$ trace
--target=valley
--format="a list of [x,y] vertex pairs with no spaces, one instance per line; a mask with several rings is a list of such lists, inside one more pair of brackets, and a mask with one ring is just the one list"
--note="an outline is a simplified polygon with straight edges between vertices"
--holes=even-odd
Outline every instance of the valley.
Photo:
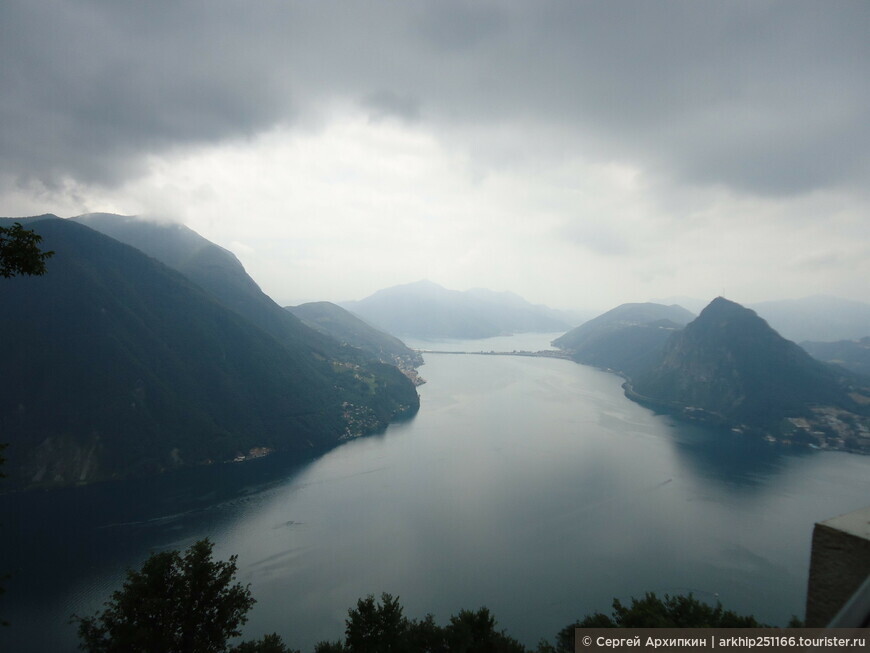
[[[155,477],[0,497],[4,526],[19,535],[0,541],[0,554],[10,572],[3,614],[14,626],[0,630],[0,647],[25,653],[75,651],[75,636],[66,624],[69,613],[92,614],[118,584],[126,568],[138,566],[150,551],[181,548],[206,535],[214,540],[218,558],[239,553],[239,580],[249,584],[258,601],[244,630],[246,639],[277,631],[289,645],[309,652],[316,641],[340,635],[347,607],[366,594],[387,591],[402,597],[408,617],[419,618],[431,611],[440,622],[461,608],[489,607],[509,633],[531,646],[580,616],[648,591],[693,594],[779,625],[802,613],[812,523],[865,506],[870,457],[792,447],[673,420],[626,399],[620,377],[561,359],[510,355],[515,350],[542,350],[555,334],[477,341],[479,348],[509,355],[423,355],[428,383],[420,387],[421,409],[412,419],[391,425],[383,434],[351,440],[317,457],[299,460],[282,451],[240,464],[182,469]],[[469,351],[472,342],[441,342],[432,348]]]
[[[621,613],[653,626],[786,625],[795,617],[826,624],[870,569],[866,519],[844,514],[869,509],[870,439],[870,2],[764,2],[441,2],[30,2],[0,4],[0,281],[0,652],[49,653],[207,648],[224,653],[347,653],[388,648],[395,653],[569,653],[574,620],[628,625]],[[120,598],[144,619],[120,626],[88,617]],[[217,569],[237,575],[228,605],[207,588]],[[847,559],[835,525],[862,557]]]

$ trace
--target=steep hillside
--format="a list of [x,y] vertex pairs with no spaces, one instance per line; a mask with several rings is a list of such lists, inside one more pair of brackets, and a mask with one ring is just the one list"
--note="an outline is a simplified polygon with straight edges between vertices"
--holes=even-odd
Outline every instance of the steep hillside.
[[419,383],[419,378],[416,374],[415,368],[423,364],[423,358],[419,353],[406,346],[401,340],[372,327],[348,311],[330,302],[313,302],[284,308],[300,319],[307,325],[341,342],[357,348],[379,361],[396,366],[413,380]]
[[50,219],[27,224],[44,237],[44,246],[55,251],[44,277],[7,279],[0,283],[0,329],[4,350],[0,363],[0,375],[6,382],[0,397],[0,432],[10,445],[6,452],[8,485],[61,484],[152,473],[175,466],[225,460],[256,447],[305,450],[332,446],[343,438],[377,429],[391,417],[396,407],[379,399],[395,392],[394,385],[411,386],[393,367],[394,374],[375,379],[301,349],[293,351],[218,302],[186,277],[133,248],[71,221]]
[[[661,362],[653,369],[637,376],[627,388],[629,396],[704,421],[781,436],[786,434],[805,435],[827,432],[830,436],[819,439],[822,444],[852,438],[844,447],[862,449],[870,445],[864,416],[868,415],[865,392],[855,380],[812,358],[794,343],[784,339],[752,311],[720,297],[705,308],[698,318],[670,338],[664,348]],[[840,429],[831,425],[838,420],[854,427]]]
[[135,217],[110,214],[87,214],[73,219],[114,238],[133,246],[180,272],[209,293],[213,298],[277,340],[294,356],[301,354],[332,362],[334,369],[348,371],[335,379],[336,384],[359,404],[360,379],[372,390],[372,396],[365,400],[366,410],[373,410],[380,428],[385,426],[393,417],[406,414],[408,406],[419,406],[419,400],[412,382],[390,364],[347,343],[343,344],[324,331],[312,328],[281,307],[263,292],[232,253],[210,241],[183,225],[145,220]]
[[282,308],[263,292],[232,253],[206,239],[184,225],[172,223],[160,223],[135,217],[101,213],[82,215],[72,219],[138,249],[181,273],[208,292],[217,300],[290,348],[313,348],[329,358],[339,356],[337,342],[312,330]]
[[421,338],[482,338],[513,333],[559,331],[569,328],[568,322],[553,317],[551,309],[533,305],[510,293],[497,293],[480,289],[464,292],[450,290],[426,280],[380,290],[363,300],[341,303],[343,307],[358,315],[368,323],[393,335]]
[[672,305],[668,306],[654,303],[627,303],[618,306],[592,319],[569,331],[552,342],[554,345],[567,350],[577,350],[594,341],[601,336],[622,328],[662,321],[668,321],[680,326],[684,326],[694,319],[695,315],[678,305]]
[[570,353],[573,360],[585,364],[616,371],[628,377],[632,377],[657,363],[663,346],[670,336],[694,318],[693,314],[677,305],[667,306],[650,303],[638,303],[621,305],[583,324],[554,340],[552,344]]

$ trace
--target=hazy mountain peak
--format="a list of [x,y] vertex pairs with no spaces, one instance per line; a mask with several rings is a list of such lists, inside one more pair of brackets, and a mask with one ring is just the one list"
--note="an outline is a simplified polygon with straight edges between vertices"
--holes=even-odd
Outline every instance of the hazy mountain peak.
[[758,317],[755,312],[735,302],[720,296],[712,300],[700,313],[699,318],[708,319],[713,316],[720,317],[724,316],[733,317],[744,317],[742,318]]
[[422,279],[417,281],[395,286],[394,288],[405,288],[417,290],[424,290],[428,289],[433,290],[447,290],[445,287],[428,279]]
[[580,325],[554,340],[552,344],[569,352],[575,361],[617,371],[630,376],[652,364],[669,337],[696,316],[679,305],[667,306],[650,302],[622,304]]
[[703,333],[703,338],[720,341],[733,351],[735,347],[741,349],[761,347],[797,347],[794,343],[784,338],[753,310],[720,296],[711,301],[701,312],[697,319],[686,326],[686,338],[696,338]]
[[424,278],[419,281],[380,290],[360,301],[342,303],[343,307],[352,311],[374,326],[394,335],[424,338],[481,338],[512,333],[557,331],[564,330],[571,323],[556,314],[552,309],[533,305],[515,294],[478,289],[463,292],[446,288]]
[[405,285],[414,287],[423,288],[427,287],[434,288],[445,289],[444,287],[428,279],[420,279],[420,280],[406,284]]
[[681,306],[675,304],[667,306],[650,302],[642,303],[628,303],[622,304],[582,324],[558,339],[555,343],[564,348],[573,348],[571,343],[579,336],[597,331],[603,328],[610,329],[616,326],[625,326],[633,324],[643,324],[660,320],[669,320],[680,325],[684,325],[694,319],[695,315]]
[[26,225],[37,221],[53,219],[60,219],[59,216],[52,213],[40,214],[42,215],[32,216],[10,217],[4,217],[0,218],[0,223],[6,223],[13,224],[17,222],[23,225]]
[[371,298],[389,296],[414,295],[433,295],[458,292],[449,290],[438,284],[427,279],[422,279],[417,281],[404,284],[400,284],[377,290],[366,299]]

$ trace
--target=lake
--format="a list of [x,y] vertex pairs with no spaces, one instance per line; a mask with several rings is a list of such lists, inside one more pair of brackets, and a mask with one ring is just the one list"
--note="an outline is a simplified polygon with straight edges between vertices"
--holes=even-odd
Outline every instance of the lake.
[[[420,411],[412,420],[391,426],[384,434],[349,442],[311,461],[290,460],[278,455],[244,463],[195,469],[144,480],[0,497],[0,570],[12,573],[0,605],[0,616],[13,624],[0,630],[0,651],[74,651],[78,645],[69,614],[92,615],[122,582],[125,568],[136,567],[153,551],[184,547],[208,535],[221,559],[238,553],[238,580],[249,585],[257,600],[244,633],[248,639],[276,630],[290,647],[309,653],[317,640],[342,638],[346,613],[362,595],[399,594],[407,616],[420,617],[430,611],[441,624],[461,609],[488,606],[506,631],[531,646],[587,612],[608,611],[614,596],[624,601],[647,592],[686,593],[782,626],[792,614],[803,615],[813,522],[867,506],[870,501],[870,456],[794,449],[678,423],[625,399],[615,375],[559,359],[426,353]],[[421,348],[471,351],[542,349],[556,334],[526,336],[472,342],[410,343]]]

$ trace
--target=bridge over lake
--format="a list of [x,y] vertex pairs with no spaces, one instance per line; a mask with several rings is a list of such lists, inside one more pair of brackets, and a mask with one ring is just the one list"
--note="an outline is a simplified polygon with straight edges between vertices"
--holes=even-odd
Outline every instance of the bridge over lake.
[[511,356],[544,357],[571,360],[568,353],[560,350],[516,351],[450,351],[422,349],[413,350],[421,354],[438,354],[463,355]]

